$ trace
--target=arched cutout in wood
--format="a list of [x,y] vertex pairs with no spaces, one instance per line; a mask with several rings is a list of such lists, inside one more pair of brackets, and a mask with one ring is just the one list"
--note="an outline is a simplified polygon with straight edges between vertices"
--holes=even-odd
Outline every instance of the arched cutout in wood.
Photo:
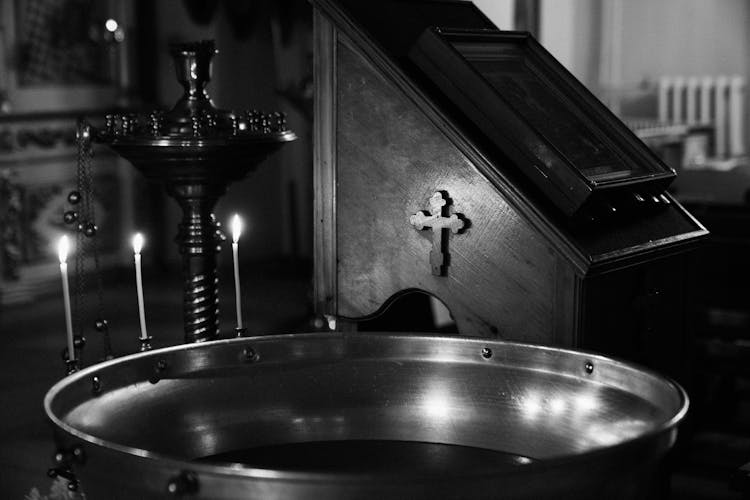
[[447,306],[436,296],[420,289],[413,288],[401,291],[393,295],[373,314],[366,317],[354,319],[357,324],[357,330],[364,331],[435,332],[457,334],[458,330],[453,316]]

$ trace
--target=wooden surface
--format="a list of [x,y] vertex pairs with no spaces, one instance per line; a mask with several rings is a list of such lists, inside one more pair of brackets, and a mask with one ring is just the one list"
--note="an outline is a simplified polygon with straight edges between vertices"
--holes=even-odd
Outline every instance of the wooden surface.
[[[641,213],[620,210],[616,217],[597,217],[599,222],[582,227],[573,224],[536,188],[520,175],[520,166],[509,160],[495,144],[463,119],[449,100],[405,56],[417,36],[430,24],[446,26],[480,27],[486,21],[460,9],[454,12],[455,2],[433,2],[418,0],[389,3],[381,9],[399,18],[397,24],[384,26],[384,13],[373,14],[372,9],[348,0],[314,0],[315,7],[334,27],[334,31],[345,33],[380,73],[406,94],[475,165],[480,173],[494,185],[510,205],[517,209],[541,234],[583,274],[608,271],[638,263],[658,255],[683,250],[706,235],[705,229],[676,204]],[[319,50],[316,72],[328,71],[336,66],[335,49]],[[330,88],[318,92],[319,99],[332,94]],[[341,104],[332,100],[321,107],[330,109]],[[320,198],[335,194],[335,188],[328,192],[315,194]],[[393,31],[403,31],[402,36],[388,37]],[[319,149],[330,148],[330,143],[316,145]],[[334,77],[330,83],[332,89],[337,83]],[[335,163],[335,159],[328,158],[324,162]]]
[[[658,210],[623,214],[585,226],[574,224],[517,172],[519,167],[456,114],[455,108],[406,62],[404,42],[380,43],[386,32],[347,1],[316,0],[316,105],[320,114],[316,142],[316,294],[317,312],[339,317],[338,329],[357,327],[355,322],[382,314],[396,300],[413,291],[427,292],[444,302],[456,320],[459,333],[557,345],[589,348],[626,355],[632,359],[660,362],[632,344],[640,334],[631,330],[633,307],[642,291],[622,284],[639,279],[641,268],[654,261],[663,300],[669,307],[649,307],[636,313],[647,323],[661,323],[685,316],[685,304],[679,288],[681,267],[672,263],[676,256],[706,235],[705,229],[676,203],[663,203]],[[445,276],[433,276],[430,263],[431,234],[411,228],[408,217],[426,208],[436,190],[451,198],[451,212],[465,216],[467,230],[448,236]],[[685,324],[680,318],[666,335],[662,343],[684,338]],[[399,26],[415,35],[421,20],[408,16]],[[428,2],[413,0],[422,10]]]
[[[549,245],[499,196],[491,184],[479,174],[474,165],[421,113],[417,107],[346,42],[340,42],[337,48],[337,183],[338,313],[343,316],[358,317],[375,313],[389,298],[406,289],[416,288],[429,292],[444,301],[459,322],[459,330],[467,334],[496,336],[534,341],[552,341],[555,289],[556,257]],[[470,226],[463,234],[450,235],[448,276],[432,276],[430,264],[431,235],[415,230],[409,222],[409,216],[425,208],[433,192],[446,191],[453,201],[453,211],[464,214]]]
[[492,143],[494,147],[513,159],[517,168],[561,210],[569,216],[577,213],[587,219],[597,212],[597,204],[616,206],[620,211],[626,208],[615,192],[626,194],[625,199],[632,199],[635,193],[662,193],[676,175],[602,103],[527,32],[488,32],[484,30],[452,30],[442,29],[424,32],[410,52],[410,58]]
[[316,9],[313,14],[315,38],[314,63],[314,137],[315,146],[313,167],[314,197],[314,252],[315,258],[314,283],[314,302],[317,311],[337,315],[336,260],[336,132],[335,100],[336,84],[335,74],[336,46],[336,32],[331,22]]

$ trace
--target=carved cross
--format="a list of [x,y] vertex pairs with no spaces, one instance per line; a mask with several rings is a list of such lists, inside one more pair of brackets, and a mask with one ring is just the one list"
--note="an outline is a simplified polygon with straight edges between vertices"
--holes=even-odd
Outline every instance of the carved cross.
[[448,230],[455,234],[459,232],[465,225],[464,221],[455,213],[448,216],[443,212],[447,212],[447,201],[444,196],[443,192],[438,191],[433,194],[429,200],[430,208],[430,212],[422,211],[410,216],[409,222],[418,230],[423,230],[427,228],[431,228],[433,233],[433,245],[430,254],[430,262],[432,269],[432,274],[438,276],[443,276],[448,263],[448,254],[447,250],[448,242]]

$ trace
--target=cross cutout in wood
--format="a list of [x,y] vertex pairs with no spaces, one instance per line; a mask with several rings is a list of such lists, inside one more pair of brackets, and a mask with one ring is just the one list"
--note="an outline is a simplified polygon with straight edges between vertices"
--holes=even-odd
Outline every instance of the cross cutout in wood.
[[446,216],[448,202],[443,192],[438,191],[433,194],[429,200],[430,212],[422,211],[410,216],[409,221],[417,230],[423,230],[431,227],[433,234],[433,245],[430,254],[430,262],[432,269],[432,274],[436,276],[444,276],[449,260],[449,255],[447,250],[449,237],[448,230],[455,234],[465,227],[465,222],[455,213]]

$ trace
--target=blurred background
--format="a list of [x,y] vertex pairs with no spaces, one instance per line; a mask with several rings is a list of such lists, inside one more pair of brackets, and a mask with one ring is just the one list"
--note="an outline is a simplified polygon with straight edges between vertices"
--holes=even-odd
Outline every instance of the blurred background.
[[[226,224],[234,211],[243,216],[247,227],[240,250],[250,333],[306,328],[311,323],[310,286],[312,259],[312,8],[305,0],[132,0],[0,0],[0,333],[13,348],[2,349],[0,389],[7,404],[0,415],[0,497],[21,498],[36,486],[45,494],[50,482],[44,475],[52,452],[40,406],[45,390],[64,373],[57,353],[64,344],[55,243],[62,232],[68,194],[76,185],[75,118],[122,110],[168,109],[181,94],[167,50],[168,42],[215,39],[219,51],[208,91],[220,108],[287,112],[288,125],[300,138],[273,156],[245,180],[232,185],[216,209],[217,219]],[[745,0],[478,0],[474,1],[499,28],[529,30],[537,39],[679,174],[671,192],[712,232],[710,243],[695,253],[694,275],[695,387],[692,421],[696,438],[680,468],[684,471],[679,488],[697,498],[736,498],[728,486],[732,473],[750,457],[750,311],[750,265],[750,177],[746,93],[750,56],[750,3]],[[136,229],[147,234],[145,284],[154,331],[164,332],[157,345],[180,340],[180,259],[173,241],[181,213],[159,186],[148,184],[131,166],[103,148],[96,148],[92,170],[105,286],[115,352],[135,351],[136,323],[129,238]],[[221,278],[230,295],[231,257],[221,255]]]

